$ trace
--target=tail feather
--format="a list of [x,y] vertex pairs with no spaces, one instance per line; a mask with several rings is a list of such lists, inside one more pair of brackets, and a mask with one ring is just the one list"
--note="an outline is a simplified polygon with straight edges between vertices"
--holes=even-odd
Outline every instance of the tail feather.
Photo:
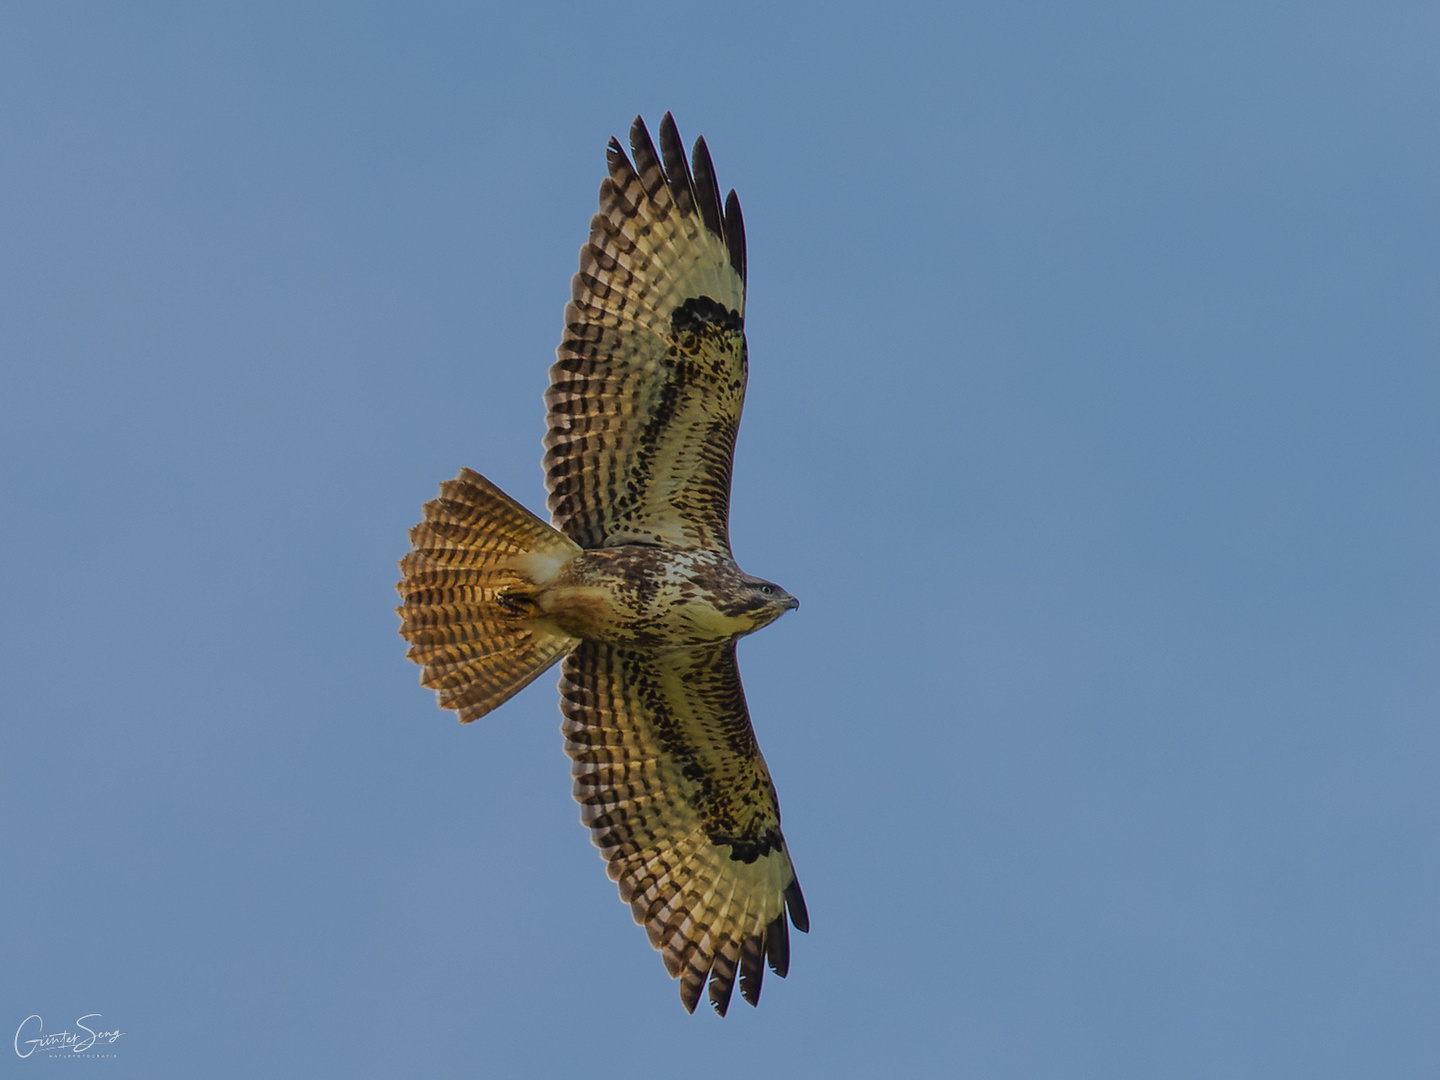
[[424,506],[424,520],[409,532],[413,550],[399,562],[403,580],[396,586],[405,601],[397,610],[402,620],[401,633],[410,644],[408,657],[424,667],[421,684],[436,690],[439,706],[457,711],[462,722],[471,722],[511,698],[579,643],[538,614],[532,596],[557,569],[580,553],[580,548],[472,470],[467,469],[441,485],[440,497]]

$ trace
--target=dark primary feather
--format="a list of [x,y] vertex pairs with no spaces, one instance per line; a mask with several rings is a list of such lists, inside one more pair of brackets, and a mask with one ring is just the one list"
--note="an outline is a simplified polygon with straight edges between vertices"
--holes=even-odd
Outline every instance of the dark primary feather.
[[732,188],[726,199],[725,222],[725,234],[731,263],[743,282],[746,280],[746,250],[743,218],[738,197]]
[[715,235],[724,238],[725,234],[721,205],[720,193],[713,164],[704,137],[699,137],[696,142],[693,153],[693,174],[698,204],[706,227]]
[[680,212],[686,216],[695,214],[696,203],[694,184],[684,150],[673,118],[668,111],[661,121],[660,134],[662,156],[672,195]]

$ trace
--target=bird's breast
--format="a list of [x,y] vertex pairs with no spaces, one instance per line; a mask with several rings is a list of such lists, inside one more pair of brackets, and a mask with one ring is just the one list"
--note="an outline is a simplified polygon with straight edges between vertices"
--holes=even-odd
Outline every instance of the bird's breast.
[[725,612],[731,606],[730,580],[738,574],[733,563],[715,551],[676,551],[638,544],[586,551],[564,567],[552,585],[534,597],[544,614],[567,633],[589,640],[657,647],[690,645],[736,637],[754,628],[748,620]]

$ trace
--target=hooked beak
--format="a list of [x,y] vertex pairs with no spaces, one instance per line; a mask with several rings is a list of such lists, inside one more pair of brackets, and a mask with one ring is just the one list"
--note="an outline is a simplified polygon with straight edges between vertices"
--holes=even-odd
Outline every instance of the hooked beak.
[[791,596],[788,601],[785,608],[787,610],[797,610],[800,606],[800,601],[796,597]]

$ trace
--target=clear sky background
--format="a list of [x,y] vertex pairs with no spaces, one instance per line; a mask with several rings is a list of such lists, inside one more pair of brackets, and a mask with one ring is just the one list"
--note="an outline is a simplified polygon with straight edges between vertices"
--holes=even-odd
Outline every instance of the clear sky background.
[[[55,1031],[92,1012],[125,1032],[109,1060],[78,1067],[111,1077],[541,1077],[1426,1078],[1440,1075],[1440,292],[1440,16],[1433,2],[828,4],[8,3],[0,11],[0,1056],[16,1076],[46,1076],[59,1065],[12,1056],[10,1034],[31,1013]],[[740,564],[801,596],[803,608],[740,646],[746,688],[812,918],[786,980],[767,979],[760,1008],[689,1016],[578,822],[550,675],[483,722],[462,728],[418,684],[390,608],[407,530],[442,480],[469,465],[542,511],[543,390],[611,136],[671,109],[687,142],[703,133],[749,225],[751,383],[736,465],[733,536]]]

